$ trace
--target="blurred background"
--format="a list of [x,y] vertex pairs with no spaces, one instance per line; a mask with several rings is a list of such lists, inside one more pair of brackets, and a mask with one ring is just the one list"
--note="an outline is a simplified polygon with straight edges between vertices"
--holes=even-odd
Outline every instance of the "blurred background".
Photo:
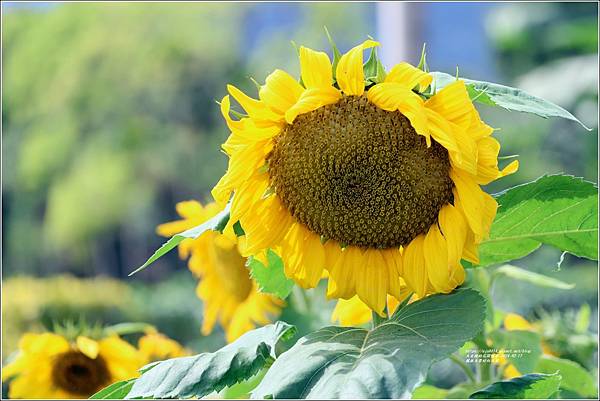
[[[573,122],[540,118],[481,107],[481,113],[490,125],[498,127],[504,155],[520,155],[520,172],[491,186],[490,193],[552,173],[566,172],[597,183],[598,71],[598,24],[596,3],[295,3],[63,4],[2,2],[3,95],[2,100],[2,271],[3,277],[2,342],[3,356],[14,351],[20,334],[65,317],[107,322],[146,321],[195,350],[208,350],[223,344],[222,333],[200,337],[201,304],[194,294],[195,280],[174,251],[134,278],[126,276],[165,241],[154,233],[156,224],[175,219],[174,203],[187,199],[209,200],[210,190],[226,169],[227,158],[218,149],[228,134],[215,101],[221,99],[229,82],[252,94],[255,90],[251,77],[261,82],[275,67],[299,74],[296,51],[289,41],[330,52],[323,26],[327,27],[343,52],[370,35],[382,43],[381,57],[388,68],[402,59],[417,64],[425,41],[430,69],[454,74],[458,66],[461,76],[516,86],[560,104],[594,130],[589,133]],[[540,310],[563,314],[587,304],[592,307],[591,331],[597,326],[597,270],[594,263],[568,256],[558,268],[559,251],[543,248],[515,264],[577,285],[573,290],[559,291],[499,281],[494,295],[502,309],[540,317]],[[321,312],[311,323],[320,326],[327,317]]]

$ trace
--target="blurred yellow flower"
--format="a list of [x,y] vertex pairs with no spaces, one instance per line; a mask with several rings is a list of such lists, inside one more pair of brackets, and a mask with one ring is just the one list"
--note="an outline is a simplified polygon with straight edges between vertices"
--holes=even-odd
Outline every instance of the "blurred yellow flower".
[[[357,295],[347,300],[343,299],[339,299],[332,313],[331,320],[334,323],[338,323],[343,326],[354,326],[366,324],[372,320],[372,309],[367,306]],[[400,303],[398,299],[392,296],[388,295],[387,300],[387,309],[390,316],[392,315]],[[410,294],[410,290],[404,285],[401,292],[401,300],[405,300]],[[418,298],[414,294],[410,302],[412,302]]]
[[138,348],[146,363],[148,363],[160,360],[185,356],[189,354],[178,342],[160,333],[147,333],[138,340]]
[[[520,315],[515,313],[509,313],[504,317],[503,324],[505,330],[510,331],[519,330],[536,332],[536,327]],[[514,365],[509,362],[504,354],[504,350],[500,352],[494,356],[493,362],[500,366],[504,366],[503,376],[508,379],[523,375]],[[545,355],[555,355],[547,346],[543,341],[541,345],[542,350]]]
[[[256,283],[250,278],[245,259],[240,253],[245,241],[242,236],[239,241],[230,225],[223,234],[212,231],[206,232],[196,239],[187,239],[179,244],[179,254],[182,259],[189,257],[188,267],[200,280],[196,293],[204,304],[202,332],[205,336],[211,333],[217,320],[223,328],[228,342],[233,341],[244,333],[260,325],[269,323],[271,318],[280,313],[283,302],[274,296],[258,292]],[[159,225],[157,229],[158,234],[168,237],[198,225],[211,218],[221,210],[214,202],[204,206],[196,201],[184,201],[176,205],[177,212],[184,219]]]
[[47,399],[87,398],[99,390],[117,381],[124,380],[138,376],[138,370],[143,364],[143,357],[135,348],[115,335],[96,340],[81,335],[71,342],[61,335],[53,333],[25,333],[19,342],[19,352],[15,359],[2,369],[2,381],[11,380],[8,394],[10,398]]
[[[278,250],[284,262],[286,275],[305,288],[316,287],[325,268],[329,274],[327,297],[349,299],[355,296],[382,315],[388,294],[400,299],[400,278],[420,297],[433,293],[448,293],[465,280],[461,258],[478,263],[478,244],[487,237],[497,209],[497,201],[479,187],[518,170],[518,161],[514,161],[501,171],[498,167],[499,142],[492,137],[493,129],[482,121],[470,98],[464,81],[458,79],[430,96],[426,94],[434,76],[404,62],[396,65],[373,86],[364,75],[363,52],[380,44],[367,39],[341,56],[334,69],[328,54],[301,46],[299,50],[301,81],[279,69],[274,70],[259,89],[257,100],[230,85],[221,103],[221,111],[231,134],[221,148],[230,156],[228,170],[211,192],[222,206],[232,199],[230,224],[240,222],[246,234],[245,256],[259,254],[268,248]],[[231,118],[231,97],[248,113],[237,121]]]

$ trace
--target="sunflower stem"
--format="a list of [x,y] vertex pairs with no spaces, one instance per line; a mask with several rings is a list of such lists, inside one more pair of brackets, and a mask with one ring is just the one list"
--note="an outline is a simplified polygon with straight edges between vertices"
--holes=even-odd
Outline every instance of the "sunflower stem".
[[474,373],[464,360],[458,356],[457,356],[453,354],[449,357],[450,360],[460,367],[467,377],[472,383],[477,383],[477,380]]
[[385,316],[385,317],[380,316],[377,312],[373,311],[372,312],[372,327],[375,328],[380,325],[387,321],[389,317],[388,316],[387,306],[386,304],[383,311]]

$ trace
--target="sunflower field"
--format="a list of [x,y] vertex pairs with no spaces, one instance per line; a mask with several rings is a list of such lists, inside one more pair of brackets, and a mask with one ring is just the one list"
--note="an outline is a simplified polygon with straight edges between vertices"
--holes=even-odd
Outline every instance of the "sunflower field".
[[597,3],[209,3],[112,3],[76,4],[3,2],[2,181],[2,397],[14,399],[598,399],[598,9]]

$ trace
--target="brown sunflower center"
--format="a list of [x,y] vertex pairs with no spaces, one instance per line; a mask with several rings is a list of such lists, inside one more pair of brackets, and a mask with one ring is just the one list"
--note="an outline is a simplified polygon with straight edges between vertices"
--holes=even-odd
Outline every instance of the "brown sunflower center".
[[328,239],[334,239],[345,245],[373,248],[389,248],[407,244],[418,235],[426,232],[435,221],[442,206],[452,200],[452,182],[449,176],[450,165],[447,150],[435,142],[428,148],[424,137],[417,134],[407,118],[398,112],[389,112],[378,108],[363,97],[343,97],[338,103],[301,115],[276,138],[273,150],[268,157],[271,184],[282,201],[294,217],[314,232]]
[[216,245],[215,248],[216,253],[215,264],[217,270],[220,277],[223,289],[240,302],[246,300],[252,289],[252,282],[249,276],[249,272],[245,265],[246,261],[240,254],[236,246],[230,248],[226,248]]
[[92,359],[80,352],[73,351],[58,355],[53,365],[52,372],[53,383],[69,393],[88,397],[110,383],[110,374],[103,358],[99,356],[95,359]]

